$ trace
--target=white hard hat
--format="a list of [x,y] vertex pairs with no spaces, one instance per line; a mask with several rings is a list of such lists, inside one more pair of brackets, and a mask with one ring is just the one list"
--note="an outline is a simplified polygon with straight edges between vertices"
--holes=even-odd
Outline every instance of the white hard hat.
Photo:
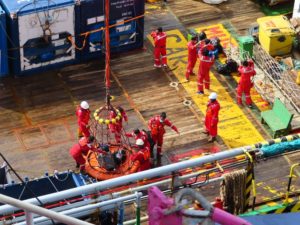
[[82,101],[80,105],[81,108],[85,109],[89,109],[89,105],[86,101]]
[[136,145],[141,146],[145,145],[144,144],[144,141],[141,139],[137,139],[136,141]]
[[217,94],[214,92],[209,95],[209,99],[217,99]]

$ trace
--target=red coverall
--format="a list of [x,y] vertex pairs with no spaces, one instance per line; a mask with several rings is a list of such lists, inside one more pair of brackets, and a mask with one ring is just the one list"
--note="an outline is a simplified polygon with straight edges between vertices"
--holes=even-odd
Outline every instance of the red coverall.
[[74,144],[70,150],[70,154],[76,162],[77,163],[80,165],[80,169],[83,170],[85,169],[85,167],[84,165],[86,161],[83,155],[87,155],[87,153],[91,150],[95,151],[97,149],[92,146],[89,146],[87,142],[87,138],[85,137],[83,137],[79,139],[78,143]]
[[151,168],[150,157],[150,149],[146,147],[142,149],[141,149],[136,153],[133,156],[132,154],[131,160],[134,161],[138,160],[140,162],[140,166],[138,170],[138,171],[142,171],[147,170]]
[[210,79],[209,72],[211,67],[214,63],[214,57],[204,56],[199,53],[200,62],[199,66],[198,75],[198,91],[204,92],[203,84],[203,80],[204,82],[205,88],[208,89],[210,88]]
[[[128,119],[127,115],[125,111],[121,112],[121,116],[122,115],[121,119],[114,124],[109,124],[109,128],[111,132],[115,134],[115,139],[117,143],[120,143],[121,141],[121,133],[123,126],[122,121],[123,123],[123,117],[126,122],[128,121]],[[111,110],[109,114],[109,119],[112,119],[117,117],[117,113]]]
[[237,89],[237,100],[238,104],[242,104],[242,98],[243,92],[245,95],[246,103],[247,105],[251,105],[252,103],[251,94],[250,96],[250,91],[253,86],[251,79],[256,73],[254,69],[254,64],[252,63],[248,63],[250,64],[246,67],[244,66],[240,66],[238,69],[238,70],[241,75]]
[[165,32],[152,32],[151,35],[153,37],[154,41],[154,55],[155,65],[157,66],[161,66],[161,62],[160,57],[161,55],[162,63],[163,65],[167,65],[166,47],[166,43],[167,35]]
[[205,126],[206,130],[212,138],[217,136],[217,134],[218,116],[220,108],[220,105],[218,101],[217,100],[213,101],[209,101],[207,105],[207,107],[205,119]]
[[171,120],[165,119],[161,124],[160,120],[160,116],[159,115],[150,119],[148,123],[148,127],[151,132],[151,135],[153,140],[157,146],[157,154],[160,154],[162,150],[163,140],[163,136],[165,132],[164,125],[171,127],[174,131],[178,133],[178,131],[177,127],[173,125],[170,121]]
[[88,137],[90,136],[90,134],[88,126],[89,121],[90,117],[90,110],[88,109],[84,109],[79,106],[78,105],[76,112],[76,114],[78,122],[78,136],[79,138],[83,136]]
[[197,45],[196,47],[197,42],[192,40],[189,42],[188,43],[188,63],[186,73],[186,79],[189,80],[189,77],[192,73],[193,75],[193,69],[196,63],[197,59]]
[[141,132],[138,134],[133,133],[135,132],[127,133],[126,134],[127,137],[132,137],[136,140],[141,139],[144,141],[144,146],[150,149],[150,143],[149,143],[147,134],[143,131],[139,131]]
[[[201,54],[202,50],[205,48],[209,51],[213,51],[214,49],[214,48],[213,44],[209,43],[210,44],[205,44],[204,40],[200,43],[200,47],[199,50],[200,48],[199,54]],[[198,56],[200,57],[200,55]]]

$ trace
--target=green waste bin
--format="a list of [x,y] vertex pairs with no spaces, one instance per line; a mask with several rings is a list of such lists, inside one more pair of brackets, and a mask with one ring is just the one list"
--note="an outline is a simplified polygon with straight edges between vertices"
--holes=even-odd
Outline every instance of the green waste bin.
[[195,29],[189,29],[188,31],[188,35],[187,38],[189,42],[193,36],[197,36],[198,34]]
[[240,53],[240,58],[243,60],[247,59],[250,56],[252,59],[253,53],[254,38],[251,36],[243,36],[238,38]]

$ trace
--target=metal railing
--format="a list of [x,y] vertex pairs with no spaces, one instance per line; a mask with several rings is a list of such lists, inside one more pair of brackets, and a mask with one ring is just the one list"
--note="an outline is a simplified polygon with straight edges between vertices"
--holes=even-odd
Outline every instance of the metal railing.
[[[59,215],[70,216],[74,217],[75,214],[77,218],[78,217],[84,217],[92,214],[97,209],[106,206],[116,204],[120,204],[124,202],[130,200],[135,200],[137,204],[136,211],[137,215],[140,211],[140,200],[142,196],[142,193],[137,192],[134,194],[125,196],[113,199],[112,199],[94,204],[90,204],[83,206],[71,209],[58,213]],[[48,222],[50,225],[51,221],[45,216],[41,216],[43,217],[34,218],[33,221],[35,223],[43,223]],[[28,225],[26,220],[23,222],[17,223],[14,225]]]
[[[77,218],[81,218],[89,215],[94,212],[91,210],[83,210],[78,213],[73,214],[69,214],[69,209],[80,208],[83,206],[90,205],[95,205],[101,202],[100,207],[102,207],[102,204],[107,205],[106,202],[113,200],[113,198],[125,195],[130,195],[128,199],[123,205],[131,204],[133,202],[137,202],[136,199],[130,199],[130,196],[136,196],[131,194],[141,191],[144,191],[151,187],[156,186],[160,186],[174,183],[174,186],[166,188],[163,192],[166,194],[171,194],[175,192],[173,191],[179,190],[187,186],[193,188],[204,186],[212,183],[219,182],[225,178],[221,177],[211,178],[210,174],[220,171],[220,168],[216,167],[212,168],[206,170],[182,175],[178,174],[174,177],[169,178],[155,182],[135,187],[131,187],[127,189],[117,192],[115,192],[111,195],[100,195],[98,198],[94,199],[87,198],[83,201],[68,204],[63,206],[59,206],[51,209],[52,210],[64,214],[70,215]],[[223,165],[221,169],[234,169],[243,167],[247,165],[247,159],[243,157],[234,164]],[[15,217],[8,217],[8,219],[0,223],[4,225],[17,224],[25,220],[25,216],[19,216]],[[41,223],[44,225],[52,223],[46,220]],[[144,201],[147,200],[147,195],[140,198]],[[200,178],[205,178],[205,180],[197,180]],[[183,182],[189,180],[188,184]],[[173,182],[175,178],[177,182]],[[192,177],[195,179],[191,181]]]
[[34,225],[33,214],[34,213],[54,220],[68,225],[92,225],[92,224],[75,218],[64,215],[58,213],[38,206],[16,199],[0,194],[0,202],[11,205],[17,208],[22,209],[25,211],[26,216],[26,220],[25,224],[28,225]]
[[[210,155],[207,155],[197,158],[172,164],[157,168],[112,179],[75,188],[74,188],[59,192],[42,196],[39,196],[39,200],[45,204],[51,203],[81,195],[87,195],[92,193],[96,193],[102,190],[105,190],[124,185],[141,180],[164,175],[170,175],[175,172],[193,167],[198,167],[208,163],[215,162],[223,159],[232,158],[236,156],[243,155],[247,152],[255,151],[259,152],[257,149],[263,144],[274,143],[278,143],[277,139],[267,141],[250,146],[247,146],[225,151]],[[159,185],[172,182],[172,179],[165,179],[167,180],[157,182],[139,187],[132,188],[125,191],[117,192],[120,194],[126,194],[135,191],[139,191],[154,185]],[[26,212],[31,211],[13,204],[7,205],[0,206],[0,211],[2,215],[8,215],[14,213],[14,211],[19,211],[19,208],[23,208]],[[96,204],[106,204],[103,202],[91,202],[87,199],[84,205],[80,202],[66,205],[71,208],[60,210],[61,211],[65,211],[70,209],[75,210],[79,207],[86,206],[91,203],[95,206],[100,206]],[[202,174],[199,172],[191,174],[186,174],[181,176],[177,176],[178,180],[180,181]],[[290,135],[282,138],[283,141],[291,141],[299,138],[299,135]],[[39,201],[33,198],[21,202],[38,205]],[[193,183],[192,186],[199,186],[204,183],[202,182]],[[202,171],[205,175],[209,171]],[[216,180],[221,180],[221,178],[216,178]],[[30,221],[30,212],[28,218]],[[238,163],[244,163],[243,161]],[[214,180],[210,180],[211,183]],[[11,203],[3,201],[5,203]],[[77,205],[79,203],[82,205]]]
[[[81,195],[85,195],[98,192],[104,190],[115,187],[122,186],[128,184],[132,182],[136,182],[140,180],[147,179],[159,176],[167,175],[180,170],[187,169],[193,167],[197,167],[201,166],[205,164],[232,157],[244,154],[245,151],[254,149],[251,146],[247,146],[238,148],[221,152],[214,154],[208,155],[193,159],[172,164],[132,174],[115,178],[95,183],[70,189],[63,191],[42,196],[39,196],[39,200],[44,204],[46,204],[70,198]],[[0,212],[3,214],[7,214],[12,213],[18,208],[11,206],[5,205],[0,207]],[[23,201],[25,202],[37,205],[41,204],[35,199],[34,198]]]
[[[160,167],[144,171],[123,176],[111,179],[74,188],[42,196],[39,196],[39,200],[44,204],[56,202],[61,200],[70,198],[82,195],[87,195],[92,193],[96,193],[102,190],[110,189],[116,187],[123,186],[130,183],[139,181],[144,179],[148,179],[160,176],[170,175],[171,174],[178,171],[194,167],[198,167],[208,163],[213,163],[223,159],[232,158],[236,156],[243,155],[247,152],[255,150],[257,145],[258,146],[262,144],[258,143],[251,146],[246,146],[237,148],[230,150],[224,151],[209,155],[207,155],[197,158],[175,163]],[[6,205],[2,205],[4,206],[0,206],[0,210],[1,214],[6,215],[15,211],[16,211],[17,207]],[[40,204],[38,200],[33,198],[23,201],[29,203],[36,205]],[[297,135],[290,135],[283,138],[287,141],[297,139],[300,137]],[[271,141],[275,143],[274,139]],[[269,142],[262,142],[267,143]]]

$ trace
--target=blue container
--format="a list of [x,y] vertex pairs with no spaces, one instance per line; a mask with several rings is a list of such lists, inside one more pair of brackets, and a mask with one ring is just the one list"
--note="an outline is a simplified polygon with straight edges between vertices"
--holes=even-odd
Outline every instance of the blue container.
[[0,5],[0,8],[0,47],[0,77],[4,77],[8,75],[9,71],[8,70],[8,62],[7,42],[6,23],[5,13],[1,7]]
[[[95,33],[91,33],[87,36],[81,35],[87,32],[95,30],[105,26],[104,16],[105,12],[105,0],[81,0],[80,3],[76,9],[76,24],[78,24],[76,32],[78,47],[81,48],[79,56],[81,60],[91,59],[103,56],[105,52],[105,38],[104,31],[99,31]],[[124,23],[110,29],[110,36],[111,52],[114,53],[122,52],[143,47],[144,25],[144,17],[139,18],[139,19]],[[117,23],[121,23],[127,20],[144,14],[145,10],[145,0],[126,0],[122,1],[118,0],[110,0],[110,24],[112,25]]]
[[9,45],[10,66],[13,74],[18,75],[24,75],[31,74],[52,69],[57,69],[64,65],[76,62],[75,49],[73,45],[75,33],[75,0],[37,0],[33,1],[25,0],[2,0],[2,5],[8,16],[7,30],[10,38]]
[[[61,173],[58,173],[54,176],[45,176],[45,177],[32,180],[27,180],[25,185],[21,183],[15,184],[10,184],[0,187],[0,194],[1,194],[18,199],[24,200],[45,195],[54,193],[58,191],[62,191],[81,186],[85,185],[85,182],[81,176],[77,174],[70,172],[65,172]],[[31,189],[26,188],[25,186],[26,185]],[[26,177],[24,180],[26,181]],[[0,215],[2,215],[1,213],[0,211]]]

